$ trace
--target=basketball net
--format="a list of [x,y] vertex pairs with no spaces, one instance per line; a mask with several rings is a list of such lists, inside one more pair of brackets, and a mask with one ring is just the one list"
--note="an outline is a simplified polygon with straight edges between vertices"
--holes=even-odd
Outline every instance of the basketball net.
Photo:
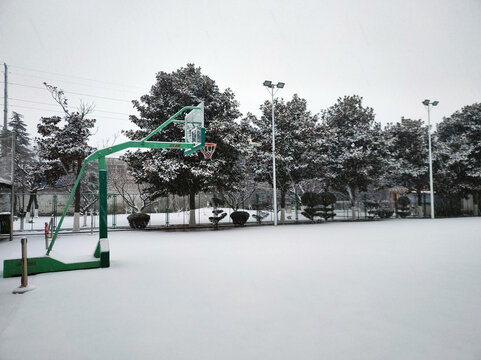
[[214,143],[205,143],[204,148],[203,148],[200,150],[204,156],[205,159],[212,159],[213,153],[215,152],[216,148],[216,144]]

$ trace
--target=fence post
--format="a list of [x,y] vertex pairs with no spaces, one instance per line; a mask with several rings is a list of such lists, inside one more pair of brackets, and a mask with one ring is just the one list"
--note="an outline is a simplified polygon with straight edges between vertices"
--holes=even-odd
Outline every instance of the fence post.
[[28,285],[28,267],[27,246],[27,237],[26,239],[25,237],[21,239],[22,256],[21,263],[22,261],[21,267],[22,265],[21,286],[13,290],[14,295],[15,294],[21,294],[34,289],[34,287]]
[[54,220],[53,215],[50,219],[49,225],[50,237],[51,239],[55,230],[54,227]]
[[165,217],[166,221],[166,226],[169,226],[169,195],[167,192],[166,203],[166,209],[165,213],[166,213]]
[[426,195],[427,194],[423,193],[423,217],[426,217]]
[[117,194],[113,194],[113,207],[112,222],[112,226],[115,230],[116,227],[116,223],[117,209]]
[[49,236],[49,225],[46,221],[45,224],[45,231],[44,229],[45,235],[45,247],[47,250],[49,246],[48,242]]
[[185,225],[186,207],[185,198],[185,196],[183,196],[183,197],[183,225]]
[[199,191],[198,196],[198,207],[197,205],[198,211],[198,223],[200,226],[201,222],[201,216],[200,205],[201,201],[200,196],[201,198],[201,194]]
[[91,210],[91,234],[93,234],[94,222],[94,217],[93,210]]
[[56,229],[57,221],[57,194],[53,195],[53,226],[54,230]]
[[395,210],[395,218],[399,217],[398,216],[398,208],[397,195],[394,200]]
[[365,193],[363,196],[363,204],[364,208],[365,220],[367,219],[367,211],[366,204],[367,198]]
[[297,193],[297,190],[295,193],[295,218],[297,224],[299,221],[299,201]]

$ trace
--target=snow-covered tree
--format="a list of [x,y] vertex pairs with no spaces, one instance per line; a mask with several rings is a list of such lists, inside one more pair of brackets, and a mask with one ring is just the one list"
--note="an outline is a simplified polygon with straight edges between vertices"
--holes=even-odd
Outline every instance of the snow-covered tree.
[[[188,65],[170,73],[160,71],[156,76],[156,82],[151,88],[150,92],[132,103],[140,115],[130,117],[131,121],[138,126],[140,130],[130,130],[123,132],[131,139],[142,139],[184,106],[194,106],[203,101],[205,106],[206,141],[216,143],[217,147],[212,160],[205,160],[200,152],[185,156],[183,150],[169,149],[156,149],[148,151],[130,151],[125,157],[136,182],[149,184],[147,190],[152,198],[172,193],[183,196],[188,194],[190,201],[190,224],[195,224],[195,194],[212,187],[218,190],[230,190],[244,175],[243,169],[235,166],[239,157],[246,149],[247,137],[240,130],[240,126],[235,120],[240,117],[239,106],[232,91],[228,89],[221,92],[214,80],[202,74],[201,69],[193,64]],[[181,125],[167,127],[151,139],[162,141],[182,141],[184,129]]]
[[390,171],[385,174],[385,183],[390,186],[402,186],[406,188],[410,191],[415,191],[418,198],[418,206],[422,206],[422,191],[428,188],[429,182],[428,143],[428,129],[422,120],[415,120],[402,118],[400,122],[393,124],[388,124],[385,129],[387,141],[388,150],[391,156],[391,164]]
[[27,131],[26,125],[21,114],[13,112],[10,122],[8,124],[9,128],[8,133],[10,139],[13,132],[15,135],[15,153],[14,172],[16,193],[29,193],[29,201],[26,209],[23,197],[21,202],[15,201],[19,206],[19,215],[23,218],[25,211],[29,213],[33,204],[35,205],[35,209],[38,209],[38,204],[36,196],[37,191],[43,187],[42,180],[44,170],[39,160],[36,152],[32,146],[30,137]]
[[368,186],[377,182],[385,170],[387,154],[384,137],[379,123],[375,122],[375,117],[373,109],[362,105],[362,97],[354,95],[338,99],[334,105],[322,111],[319,142],[319,157],[325,172],[324,176],[327,184],[336,190],[348,195],[350,199],[354,218],[355,214],[354,206],[359,193],[367,190]]
[[[280,195],[281,221],[285,221],[286,194],[300,181],[311,178],[315,176],[313,164],[313,151],[316,140],[316,129],[317,115],[313,115],[307,108],[307,101],[295,94],[291,100],[286,102],[282,99],[275,99],[275,139],[276,161],[276,182]],[[247,115],[254,124],[253,140],[260,145],[253,148],[256,167],[255,172],[257,181],[268,181],[272,186],[272,103],[267,100],[260,108],[263,114],[259,119],[251,114]]]
[[[85,158],[92,153],[95,149],[87,144],[92,133],[91,131],[95,124],[96,120],[88,118],[88,114],[93,110],[87,106],[81,106],[78,111],[71,112],[68,108],[67,100],[64,96],[63,91],[53,86],[44,83],[47,89],[51,94],[55,101],[60,105],[64,112],[63,116],[42,117],[37,127],[38,132],[41,137],[37,138],[38,150],[41,158],[48,168],[45,174],[47,183],[53,185],[62,177],[67,175],[70,180],[68,184],[72,186],[80,172],[81,166]],[[81,203],[82,181],[76,189],[74,200],[74,209],[75,213],[74,226],[74,230],[78,230],[79,226],[79,219],[81,208]]]
[[435,176],[435,188],[438,193],[445,194],[455,194],[460,196],[464,196],[470,193],[478,197],[481,192],[481,103],[477,103],[464,107],[443,120],[437,127],[435,146],[434,152],[436,169]]

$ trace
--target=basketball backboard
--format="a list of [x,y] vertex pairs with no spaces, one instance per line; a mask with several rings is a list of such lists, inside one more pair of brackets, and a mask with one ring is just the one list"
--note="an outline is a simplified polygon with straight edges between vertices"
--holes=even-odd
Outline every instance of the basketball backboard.
[[189,112],[185,117],[185,134],[184,141],[187,143],[192,143],[198,145],[202,143],[202,128],[204,128],[204,103],[202,102],[195,107],[199,109],[194,109]]

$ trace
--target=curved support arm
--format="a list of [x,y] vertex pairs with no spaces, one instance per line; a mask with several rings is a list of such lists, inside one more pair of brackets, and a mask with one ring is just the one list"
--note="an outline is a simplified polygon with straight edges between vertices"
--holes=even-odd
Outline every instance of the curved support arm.
[[166,121],[156,129],[153,131],[143,139],[142,140],[142,141],[146,141],[150,138],[168,125],[173,122],[176,123],[184,123],[184,121],[182,120],[173,120],[185,111],[188,110],[201,110],[201,108],[199,107],[191,106],[187,106],[185,107],[184,107]]
[[145,141],[147,140],[171,123],[184,123],[184,120],[173,120],[186,110],[201,109],[198,107],[188,106],[183,108],[152,132],[146,137],[140,141],[129,141],[96,151],[90,155],[83,161],[82,166],[64,210],[46,254],[49,255],[57,238],[60,229],[69,207],[73,199],[74,195],[86,166],[90,162],[114,153],[130,148],[163,148],[186,149],[190,149],[186,154],[191,153],[203,147],[204,147],[205,137],[205,129],[202,129],[202,143],[196,146],[192,143],[164,142]]

